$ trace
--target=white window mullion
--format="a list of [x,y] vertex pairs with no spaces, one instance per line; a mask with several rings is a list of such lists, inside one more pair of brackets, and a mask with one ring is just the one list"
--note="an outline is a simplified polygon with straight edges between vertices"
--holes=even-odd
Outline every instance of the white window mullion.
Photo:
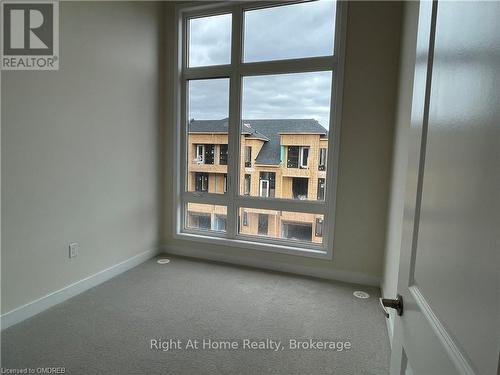
[[323,56],[319,57],[314,57],[282,60],[244,63],[242,64],[240,70],[243,75],[247,76],[273,74],[282,74],[304,72],[310,72],[331,70],[332,66],[336,66],[338,60],[336,56]]
[[180,95],[177,95],[176,102],[178,114],[175,118],[177,125],[178,133],[177,137],[180,141],[178,145],[179,147],[174,159],[178,168],[178,173],[180,173],[180,178],[178,179],[179,183],[174,189],[177,198],[176,207],[174,214],[175,219],[180,221],[175,223],[177,230],[181,230],[185,227],[186,213],[184,194],[187,189],[188,180],[187,167],[187,120],[187,113],[188,109],[187,98],[187,81],[182,78],[182,72],[186,69],[187,63],[187,41],[189,37],[187,24],[184,14],[180,18],[180,25],[178,25],[178,32],[180,33],[177,40],[182,48],[180,51],[176,51],[177,62],[180,66],[180,71],[175,74],[181,73],[176,77],[175,81],[180,92]]
[[229,108],[228,145],[228,189],[227,193],[228,198],[227,213],[227,224],[226,229],[228,238],[235,238],[238,230],[238,208],[235,203],[235,198],[238,194],[239,190],[239,174],[240,146],[239,141],[241,109],[241,80],[240,73],[241,49],[242,11],[240,6],[234,6],[232,13],[232,36],[231,63],[233,68],[230,75]]
[[204,192],[200,191],[195,191],[191,192],[185,192],[181,194],[181,197],[184,202],[201,203],[226,206],[229,200],[226,194],[221,194]]
[[[334,70],[331,88],[330,117],[330,132],[328,140],[328,145],[326,161],[327,167],[325,201],[326,212],[336,213],[336,203],[337,179],[335,175],[339,169],[340,128],[342,113],[341,114],[343,91],[343,84],[345,57],[346,26],[347,2],[342,1],[337,4],[334,56],[339,56],[338,63]],[[328,254],[333,254],[333,233],[335,225],[335,214],[330,214],[324,216],[323,225],[323,241]]]
[[287,211],[303,213],[322,214],[328,214],[327,208],[323,201],[314,200],[308,201],[293,199],[286,199],[272,198],[258,197],[240,196],[235,199],[235,204],[240,207],[275,210],[280,211]]

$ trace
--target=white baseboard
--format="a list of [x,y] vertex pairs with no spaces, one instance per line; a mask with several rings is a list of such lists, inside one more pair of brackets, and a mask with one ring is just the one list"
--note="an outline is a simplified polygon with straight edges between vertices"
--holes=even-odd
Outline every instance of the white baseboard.
[[158,249],[143,252],[119,263],[94,274],[38,299],[17,308],[1,315],[0,319],[1,330],[5,329],[33,316],[47,309],[79,294],[108,280],[146,261],[155,256],[159,253]]
[[165,246],[161,248],[164,253],[183,256],[203,259],[264,269],[315,277],[325,279],[357,284],[380,287],[380,278],[361,273],[322,268],[300,265],[285,264],[280,262],[265,260],[243,255],[229,254],[222,254],[209,251],[199,247],[185,246],[181,247]]

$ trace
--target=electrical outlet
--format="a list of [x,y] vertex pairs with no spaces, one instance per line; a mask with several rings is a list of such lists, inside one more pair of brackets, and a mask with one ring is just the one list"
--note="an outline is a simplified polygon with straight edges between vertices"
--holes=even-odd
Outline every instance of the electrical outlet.
[[73,258],[77,256],[78,254],[79,248],[79,244],[75,242],[76,243],[70,243],[69,246],[69,258]]

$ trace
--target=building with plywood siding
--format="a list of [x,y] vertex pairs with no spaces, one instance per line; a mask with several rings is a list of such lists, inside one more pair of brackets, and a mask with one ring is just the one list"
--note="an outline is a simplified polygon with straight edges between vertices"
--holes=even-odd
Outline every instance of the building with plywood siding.
[[[268,119],[266,120],[243,120],[241,125],[239,182],[241,195],[288,199],[313,200],[324,200],[326,187],[326,166],[328,142],[328,131],[314,119]],[[187,185],[189,191],[194,191],[223,194],[227,189],[228,135],[228,119],[220,120],[191,120],[188,127],[188,148]],[[287,238],[322,243],[323,215],[249,208],[239,208],[239,231],[243,234],[268,236],[278,238]],[[226,230],[226,207],[203,204],[189,203],[187,209],[187,227],[212,230]]]

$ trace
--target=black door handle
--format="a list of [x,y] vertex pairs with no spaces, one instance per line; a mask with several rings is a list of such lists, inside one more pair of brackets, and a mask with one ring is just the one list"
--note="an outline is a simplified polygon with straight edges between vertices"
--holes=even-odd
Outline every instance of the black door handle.
[[402,296],[398,294],[396,298],[397,299],[391,299],[379,298],[379,301],[386,317],[387,318],[389,318],[389,313],[386,308],[394,308],[400,317],[403,313],[403,300]]

